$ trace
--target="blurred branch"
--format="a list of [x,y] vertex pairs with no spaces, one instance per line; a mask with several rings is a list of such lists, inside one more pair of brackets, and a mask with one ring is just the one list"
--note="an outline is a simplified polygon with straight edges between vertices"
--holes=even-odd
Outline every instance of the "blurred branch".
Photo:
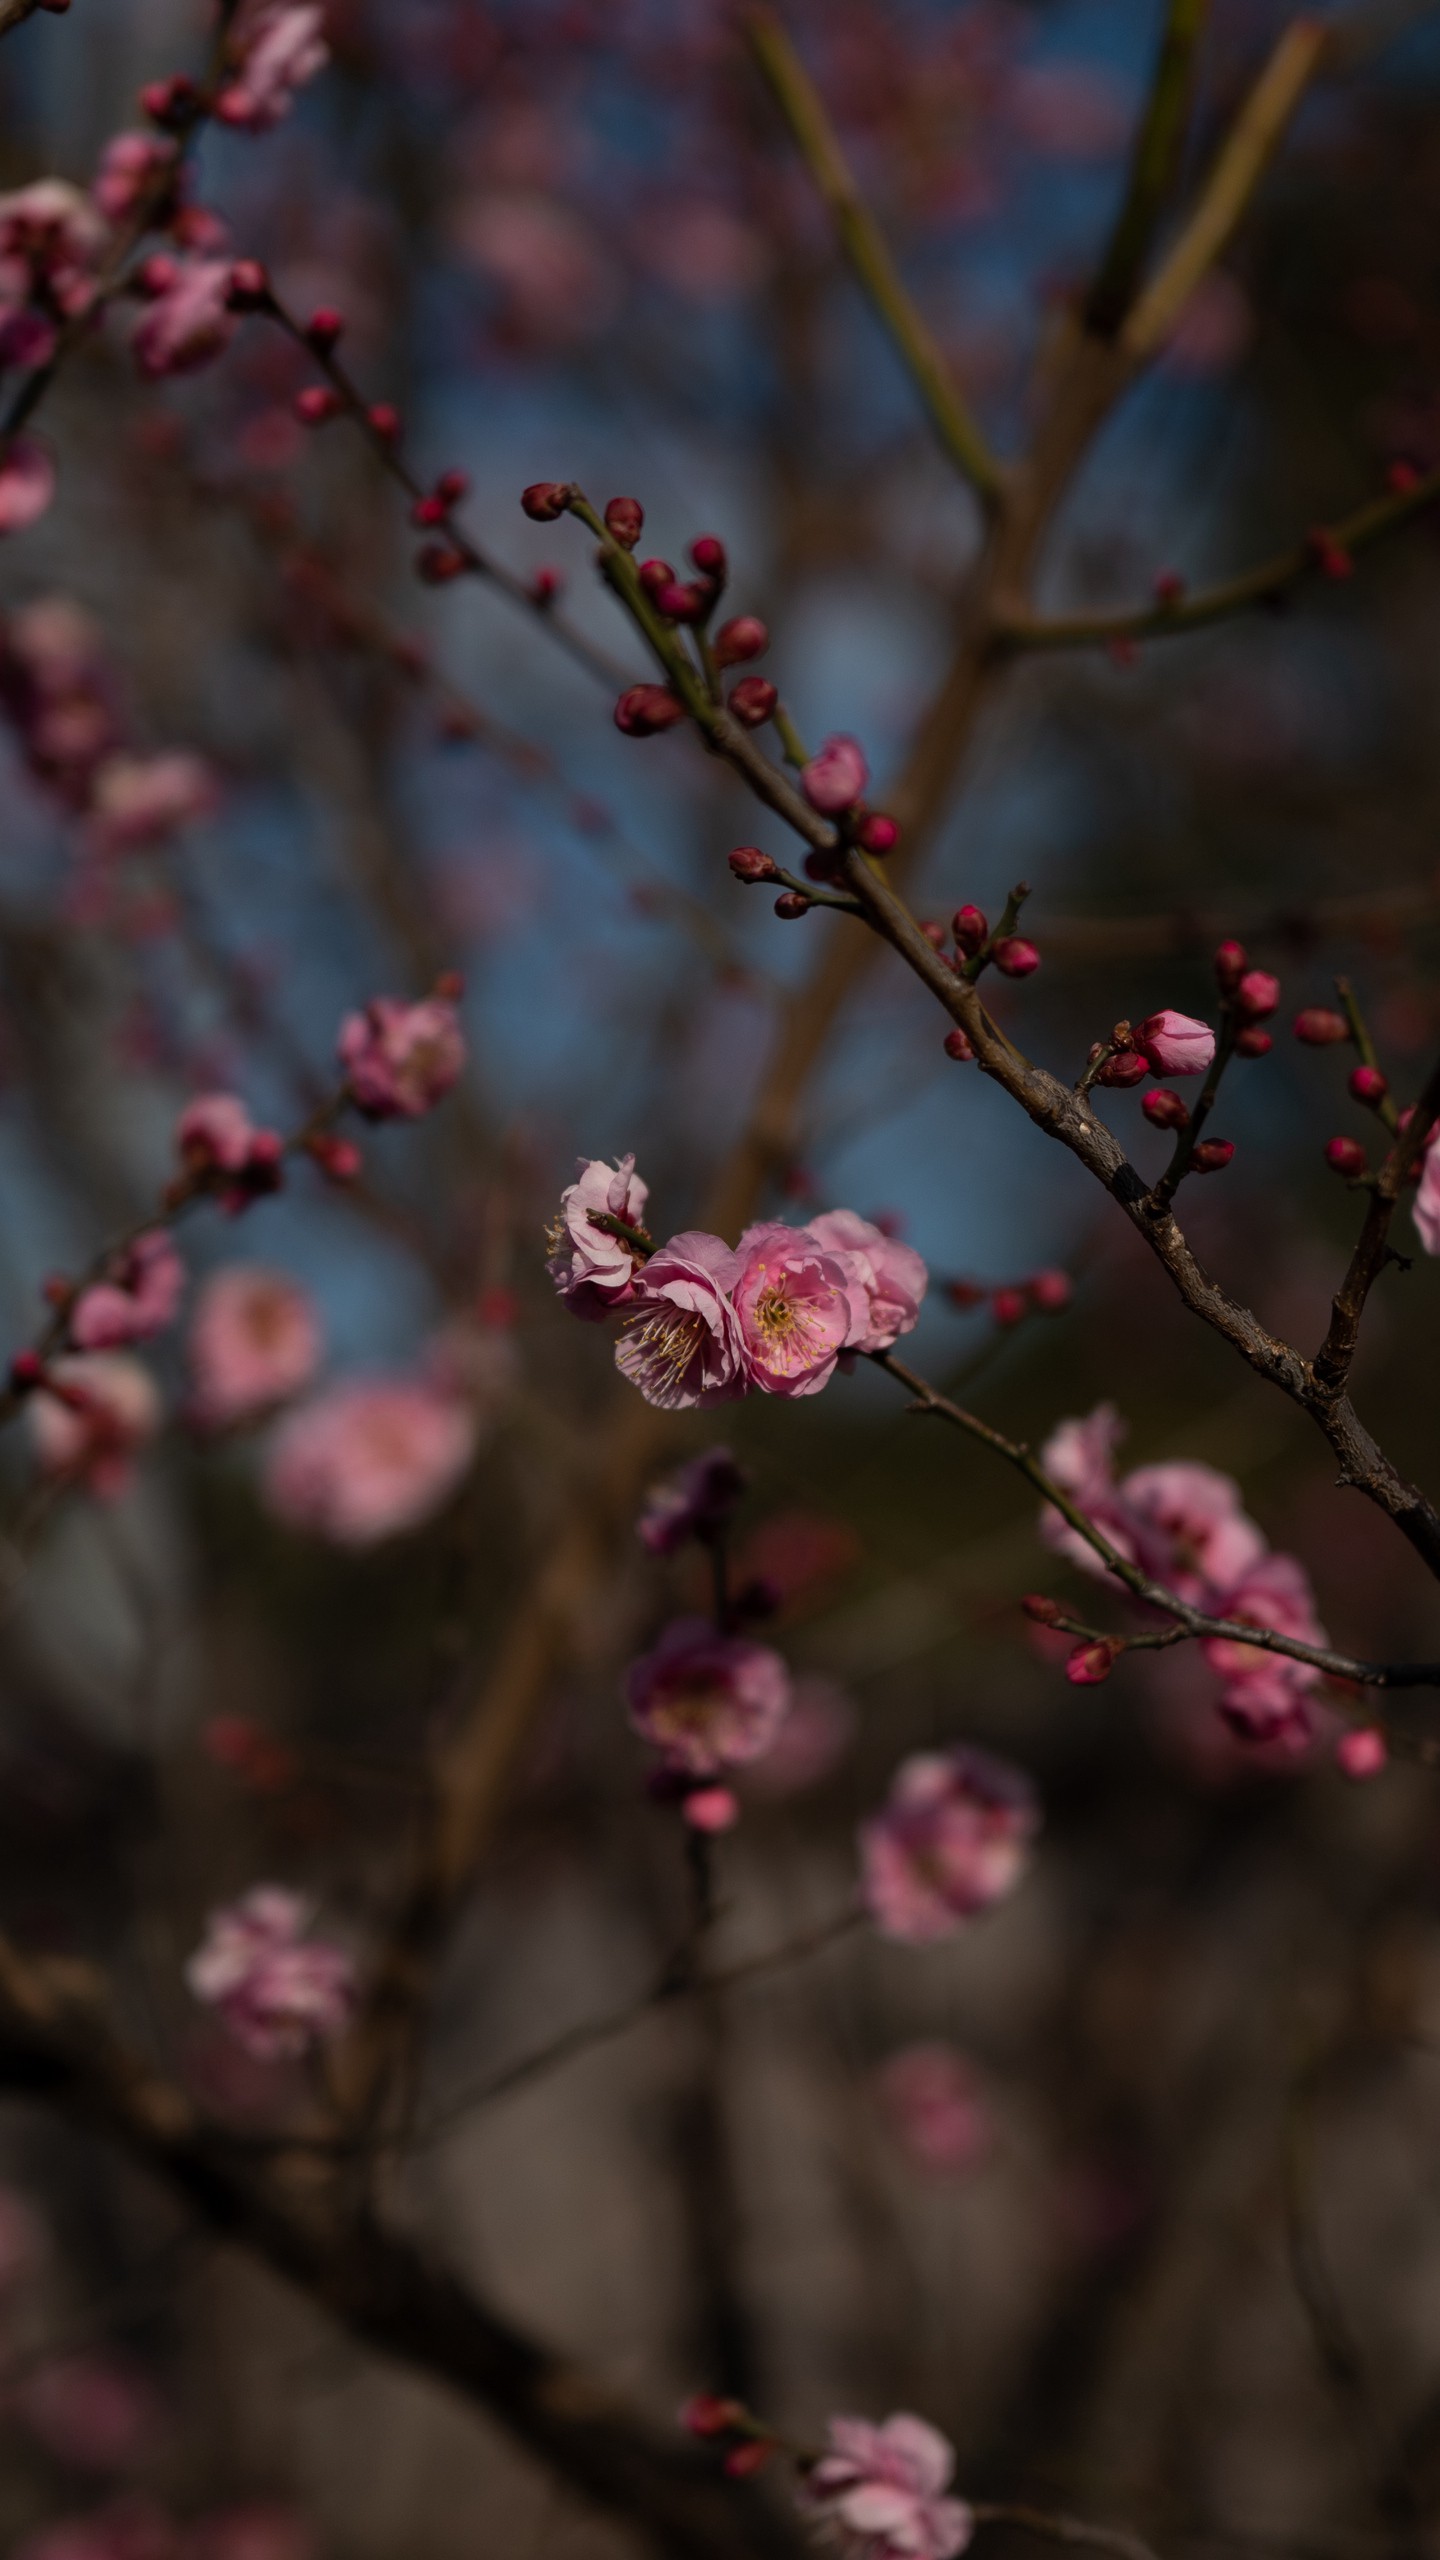
[[944,450],[987,507],[998,504],[1003,485],[1001,469],[966,406],[946,362],[910,296],[876,222],[862,198],[824,106],[780,19],[767,7],[747,8],[743,19],[751,49],[833,221],[855,275],[910,376]]
[[1137,291],[1154,234],[1176,173],[1188,123],[1196,51],[1209,14],[1209,0],[1170,0],[1145,113],[1137,134],[1125,194],[1085,305],[1086,326],[1100,336],[1113,336],[1123,323]]

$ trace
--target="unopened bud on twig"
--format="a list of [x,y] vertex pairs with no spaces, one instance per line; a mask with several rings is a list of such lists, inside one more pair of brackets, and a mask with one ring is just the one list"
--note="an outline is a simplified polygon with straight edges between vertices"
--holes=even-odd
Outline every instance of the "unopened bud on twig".
[[1015,935],[1001,937],[993,944],[990,956],[995,966],[1007,977],[1023,978],[1037,970],[1041,964],[1041,956],[1036,946],[1026,938]]
[[1226,1169],[1236,1152],[1234,1142],[1216,1139],[1203,1140],[1196,1145],[1191,1160],[1192,1169],[1201,1173],[1211,1173]]
[[989,929],[985,914],[974,905],[966,904],[957,909],[952,920],[952,931],[956,947],[968,957],[973,957],[981,950],[988,937]]
[[1364,1146],[1357,1139],[1344,1135],[1336,1135],[1327,1142],[1324,1151],[1325,1159],[1331,1170],[1346,1179],[1357,1179],[1368,1170],[1368,1160]]
[[1169,1131],[1183,1130],[1189,1123],[1188,1107],[1180,1096],[1167,1088],[1154,1088],[1142,1097],[1141,1108],[1145,1117],[1155,1127]]
[[1348,1080],[1349,1090],[1353,1098],[1370,1108],[1376,1108],[1386,1097],[1389,1090],[1387,1078],[1378,1067],[1362,1063],[1353,1068]]
[[976,1053],[968,1036],[962,1028],[956,1026],[945,1036],[943,1044],[946,1055],[952,1059],[961,1062],[973,1062]]
[[729,868],[737,878],[747,883],[757,883],[770,880],[777,876],[778,866],[770,855],[758,847],[746,846],[732,850],[728,857]]
[[740,679],[731,689],[727,706],[731,713],[745,727],[760,727],[772,717],[779,699],[777,687],[764,676],[755,675]]
[[1349,1024],[1343,1014],[1330,1007],[1315,1005],[1303,1008],[1295,1018],[1293,1026],[1294,1037],[1303,1044],[1317,1046],[1337,1044],[1350,1038]]
[[643,529],[644,513],[640,503],[632,497],[621,496],[609,500],[604,511],[604,522],[613,539],[627,550],[633,550]]
[[527,516],[536,521],[552,521],[565,511],[570,495],[570,484],[542,481],[528,486],[521,494],[521,506]]

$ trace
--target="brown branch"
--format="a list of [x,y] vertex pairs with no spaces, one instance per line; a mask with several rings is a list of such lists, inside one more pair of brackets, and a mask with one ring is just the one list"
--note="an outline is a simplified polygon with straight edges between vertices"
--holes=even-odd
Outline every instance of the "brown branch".
[[1440,1065],[1437,1061],[1412,1112],[1407,1128],[1399,1134],[1371,1188],[1364,1223],[1343,1283],[1333,1302],[1330,1326],[1312,1367],[1318,1393],[1339,1395],[1346,1384],[1357,1346],[1360,1326],[1371,1289],[1392,1253],[1387,1237],[1399,1197],[1420,1158],[1440,1113]]
[[1125,193],[1085,305],[1086,327],[1102,337],[1114,336],[1129,313],[1174,178],[1188,125],[1196,53],[1209,13],[1209,0],[1169,0],[1146,109],[1137,133]]

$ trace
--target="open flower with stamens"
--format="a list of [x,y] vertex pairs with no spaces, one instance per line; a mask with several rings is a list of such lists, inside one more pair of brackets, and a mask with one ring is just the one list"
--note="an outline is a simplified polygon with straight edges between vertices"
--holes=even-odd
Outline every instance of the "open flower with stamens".
[[558,1292],[573,1313],[587,1320],[601,1320],[632,1300],[640,1256],[637,1247],[596,1222],[597,1217],[608,1217],[635,1229],[642,1227],[649,1186],[636,1174],[633,1152],[613,1165],[602,1159],[578,1160],[576,1179],[562,1192],[559,1213],[547,1236],[547,1268]]
[[850,2560],[952,2560],[967,2547],[975,2527],[972,2512],[962,2501],[946,2495],[954,2469],[954,2449],[940,2433],[918,2417],[902,2411],[877,2426],[857,2417],[837,2416],[827,2422],[827,2450],[807,2471],[800,2493],[801,2505]]
[[615,1353],[616,1366],[654,1406],[672,1410],[711,1405],[743,1396],[748,1382],[745,1335],[729,1296],[742,1267],[740,1256],[712,1234],[686,1230],[672,1238],[635,1272],[631,1303],[624,1312]]
[[689,1778],[711,1778],[727,1767],[756,1760],[772,1746],[788,1712],[791,1694],[790,1676],[783,1658],[773,1649],[743,1637],[719,1635],[705,1618],[687,1617],[671,1622],[652,1651],[631,1665],[625,1680],[632,1723],[661,1753],[667,1769]]
[[743,1335],[750,1382],[766,1393],[793,1396],[815,1394],[830,1380],[841,1350],[861,1345],[873,1327],[870,1294],[853,1255],[829,1251],[810,1228],[792,1228],[778,1222],[763,1222],[748,1229],[739,1242],[740,1267],[733,1289],[735,1309]]
[[[1224,1682],[1219,1712],[1241,1739],[1302,1750],[1313,1736],[1314,1724],[1308,1698],[1321,1676],[1313,1666],[1229,1638],[1205,1640],[1202,1651]],[[1308,1577],[1299,1560],[1283,1552],[1264,1553],[1229,1591],[1215,1595],[1216,1614],[1252,1623],[1316,1647],[1326,1644],[1326,1631],[1318,1619]]]

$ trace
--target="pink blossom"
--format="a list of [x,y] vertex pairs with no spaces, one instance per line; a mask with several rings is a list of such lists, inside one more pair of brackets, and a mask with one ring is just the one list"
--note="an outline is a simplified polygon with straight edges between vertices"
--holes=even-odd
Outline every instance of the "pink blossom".
[[204,1427],[218,1428],[268,1409],[308,1385],[318,1368],[322,1345],[319,1321],[309,1294],[285,1274],[242,1263],[212,1273],[199,1292],[186,1350],[194,1384],[193,1415]]
[[356,1104],[368,1118],[419,1118],[433,1109],[456,1084],[466,1060],[465,1042],[454,1005],[444,997],[435,996],[413,1004],[386,997],[374,998],[361,1013],[349,1014],[342,1024],[337,1050]]
[[649,1186],[634,1173],[635,1157],[630,1153],[613,1166],[603,1160],[578,1160],[576,1180],[562,1192],[559,1213],[547,1236],[547,1268],[559,1294],[573,1313],[587,1320],[599,1320],[632,1300],[638,1257],[634,1247],[593,1222],[596,1214],[612,1216],[631,1227],[642,1228]]
[[276,1886],[258,1886],[234,1904],[212,1912],[203,1941],[184,1969],[187,1985],[197,1999],[216,2008],[237,2040],[252,2054],[264,2060],[296,2058],[340,2033],[352,2011],[355,1994],[354,1968],[348,1955],[336,1945],[303,1937],[311,1912],[303,1897]]
[[828,1251],[811,1228],[792,1228],[778,1222],[761,1222],[744,1232],[738,1250],[740,1267],[733,1285],[734,1305],[744,1339],[749,1382],[765,1392],[790,1396],[815,1394],[830,1380],[841,1350],[859,1346],[875,1324],[870,1290],[853,1253]]
[[273,1512],[288,1525],[346,1547],[363,1548],[422,1524],[451,1496],[470,1466],[478,1437],[475,1419],[467,1407],[420,1378],[390,1378],[348,1382],[332,1387],[298,1410],[281,1425],[271,1450],[265,1476],[266,1497]]
[[928,1268],[918,1252],[852,1211],[842,1209],[824,1213],[808,1221],[808,1232],[844,1263],[865,1290],[870,1317],[863,1336],[848,1347],[866,1353],[890,1347],[896,1339],[914,1328],[928,1284]]
[[945,2494],[953,2475],[954,2451],[945,2438],[917,2416],[900,2412],[877,2426],[856,2417],[834,2416],[827,2423],[827,2450],[805,2475],[800,2494],[800,2505],[838,2541],[847,2560],[952,2560],[968,2546],[973,2530],[972,2512],[963,2502]]
[[630,1666],[624,1683],[633,1725],[662,1753],[666,1768],[690,1777],[710,1778],[726,1768],[758,1759],[775,1741],[790,1706],[790,1678],[784,1659],[770,1648],[743,1637],[718,1635],[707,1619],[686,1616],[667,1625],[653,1650]]
[[711,1541],[728,1520],[747,1480],[727,1448],[717,1447],[703,1452],[676,1474],[650,1487],[636,1525],[638,1537],[652,1555],[662,1557],[674,1554],[691,1539]]
[[55,2457],[72,2467],[100,2472],[124,2470],[151,2450],[160,2428],[160,2411],[154,2392],[142,2374],[115,2356],[97,2352],[66,2355],[48,2361],[21,2383],[18,2398],[20,2414],[29,2430]]
[[838,815],[851,808],[865,790],[868,779],[868,765],[857,740],[839,734],[826,740],[819,752],[800,771],[800,787],[812,807],[825,814]]
[[1432,1255],[1440,1254],[1440,1128],[1427,1143],[1419,1186],[1412,1204],[1412,1216],[1425,1250]]
[[1190,1075],[1204,1072],[1213,1062],[1216,1046],[1215,1035],[1207,1024],[1170,1008],[1148,1016],[1133,1032],[1135,1048],[1155,1073],[1165,1075]]
[[912,2044],[890,2055],[876,2078],[881,2105],[903,2149],[921,2166],[936,2173],[960,2173],[972,2168],[991,2146],[992,2128],[971,2067],[952,2045],[933,2042]]
[[[1116,1483],[1113,1454],[1124,1428],[1113,1406],[1105,1403],[1086,1419],[1063,1422],[1041,1451],[1041,1465],[1124,1557],[1187,1600],[1208,1602],[1216,1589],[1232,1583],[1265,1553],[1264,1535],[1243,1511],[1240,1490],[1231,1478],[1198,1462],[1176,1461],[1135,1470]],[[1093,1548],[1052,1507],[1042,1515],[1041,1530],[1047,1544],[1089,1573],[1102,1575],[1108,1570]]]
[[91,834],[103,852],[121,852],[162,841],[184,826],[213,814],[219,798],[215,773],[201,756],[185,751],[169,751],[150,756],[121,753],[106,758],[95,771],[89,813]]
[[1389,1755],[1385,1734],[1379,1727],[1348,1727],[1335,1743],[1335,1761],[1344,1774],[1354,1781],[1367,1780],[1381,1772],[1387,1764]]
[[233,68],[217,98],[215,112],[224,122],[256,133],[269,129],[288,113],[296,92],[324,68],[330,56],[323,39],[324,13],[320,0],[243,0],[230,29],[229,60]]
[[45,513],[53,499],[56,483],[55,467],[46,447],[37,439],[26,435],[13,435],[0,459],[0,536],[25,529]]
[[701,1231],[685,1231],[671,1239],[635,1271],[631,1303],[625,1308],[615,1352],[616,1365],[649,1402],[668,1411],[715,1404],[743,1396],[748,1380],[745,1338],[730,1296],[741,1268],[740,1257],[717,1237]]
[[[1247,1740],[1302,1750],[1315,1728],[1306,1697],[1321,1677],[1315,1667],[1232,1639],[1212,1638],[1201,1645],[1206,1659],[1224,1680],[1220,1712],[1231,1729]],[[1264,1554],[1231,1590],[1216,1597],[1215,1614],[1248,1622],[1320,1648],[1328,1640],[1317,1616],[1308,1577],[1298,1560],[1282,1552]]]
[[503,319],[509,332],[542,346],[560,347],[598,336],[614,313],[617,299],[617,275],[598,245],[593,227],[588,229],[565,204],[539,193],[507,189],[487,191],[462,205],[453,229],[459,255],[500,287],[506,306]]
[[175,1127],[175,1141],[183,1163],[192,1171],[242,1172],[248,1162],[256,1133],[247,1108],[238,1097],[225,1091],[196,1096],[181,1113]]
[[192,259],[174,264],[173,280],[145,307],[132,336],[132,349],[142,376],[152,380],[197,369],[224,351],[238,323],[229,303],[231,267],[227,260]]
[[746,1791],[751,1795],[781,1802],[822,1782],[852,1747],[859,1719],[852,1696],[838,1683],[819,1673],[806,1673],[792,1679],[790,1710],[772,1748],[746,1775]]
[[919,1945],[947,1937],[962,1922],[1009,1893],[1023,1874],[1040,1820],[1033,1789],[1022,1772],[975,1747],[961,1744],[944,1751],[913,1755],[901,1764],[884,1807],[860,1828],[864,1892],[867,1906],[883,1934]]
[[114,225],[136,214],[163,173],[174,167],[178,146],[173,139],[139,131],[127,131],[113,136],[104,149],[90,193],[99,213]]
[[22,307],[34,294],[48,310],[70,319],[88,309],[95,296],[95,268],[105,241],[105,227],[91,201],[67,181],[47,177],[0,197],[0,310]]
[[83,1351],[104,1351],[153,1338],[174,1320],[185,1285],[186,1271],[167,1231],[155,1228],[139,1236],[115,1259],[104,1280],[82,1291],[69,1316],[69,1335],[76,1347]]
[[47,1365],[45,1385],[26,1398],[26,1413],[40,1465],[48,1476],[74,1480],[102,1499],[112,1499],[125,1490],[131,1479],[133,1454],[158,1431],[161,1413],[159,1394],[147,1370],[124,1353],[92,1353],[62,1358]]

